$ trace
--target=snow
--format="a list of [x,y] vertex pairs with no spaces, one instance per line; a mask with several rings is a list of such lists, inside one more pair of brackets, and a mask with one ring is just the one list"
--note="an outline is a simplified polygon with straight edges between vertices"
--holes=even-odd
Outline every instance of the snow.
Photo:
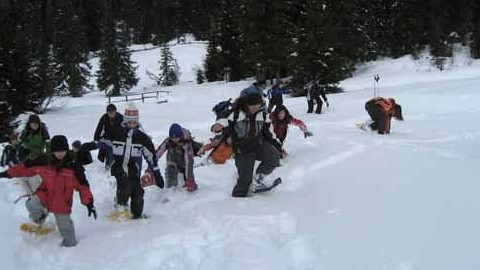
[[[312,269],[359,269],[424,270],[479,269],[480,217],[479,183],[477,174],[480,157],[480,75],[479,61],[460,61],[441,72],[427,67],[427,63],[404,57],[371,62],[359,69],[353,78],[341,82],[346,92],[329,96],[331,106],[321,115],[306,114],[305,98],[284,98],[293,115],[304,121],[315,136],[305,139],[297,128],[291,127],[286,143],[289,155],[273,174],[282,177],[283,183],[271,192],[244,199],[235,199],[229,196],[237,174],[232,160],[223,166],[207,166],[194,169],[200,190],[191,194],[181,190],[160,190],[155,187],[146,188],[145,211],[150,217],[145,220],[117,223],[108,221],[105,216],[112,210],[114,191],[111,184],[113,180],[98,161],[86,167],[99,215],[99,220],[88,219],[86,208],[81,205],[76,194],[72,214],[79,243],[75,248],[61,248],[58,231],[44,238],[21,234],[18,225],[28,219],[23,203],[12,204],[22,191],[15,181],[1,180],[0,192],[0,269]],[[157,147],[167,135],[169,124],[176,122],[190,129],[198,141],[206,141],[210,135],[209,128],[215,118],[210,109],[216,102],[236,95],[252,82],[193,84],[188,70],[205,56],[205,45],[186,44],[172,47],[183,71],[180,85],[170,88],[169,103],[159,104],[151,101],[136,104],[140,110],[140,120]],[[42,116],[52,134],[66,134],[71,142],[76,139],[86,141],[92,138],[96,123],[105,109],[106,101],[99,91],[78,99],[70,99],[66,106]],[[388,137],[358,130],[354,124],[368,118],[363,105],[373,94],[373,73],[381,75],[380,94],[395,98],[403,107],[405,122],[393,122],[393,131]],[[142,66],[153,70],[158,59],[158,50],[134,52],[134,58]],[[157,89],[139,67],[141,83],[134,91]],[[456,59],[465,59],[460,49]],[[125,104],[117,104],[122,112]],[[159,165],[165,167],[165,157]]]

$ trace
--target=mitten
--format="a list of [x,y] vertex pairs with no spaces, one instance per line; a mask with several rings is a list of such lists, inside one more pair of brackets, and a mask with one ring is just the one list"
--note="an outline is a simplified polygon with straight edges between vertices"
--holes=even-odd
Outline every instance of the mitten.
[[156,184],[159,188],[163,189],[164,187],[164,180],[160,172],[159,168],[155,168],[153,172],[155,179]]
[[304,134],[305,138],[312,136],[313,136],[313,133],[308,131],[305,131]]
[[92,216],[92,213],[95,220],[96,218],[97,220],[97,213],[92,201],[91,203],[87,205],[88,215],[88,217]]
[[197,186],[194,180],[190,179],[186,180],[185,181],[184,187],[188,190],[186,191],[192,192],[196,190],[197,188]]

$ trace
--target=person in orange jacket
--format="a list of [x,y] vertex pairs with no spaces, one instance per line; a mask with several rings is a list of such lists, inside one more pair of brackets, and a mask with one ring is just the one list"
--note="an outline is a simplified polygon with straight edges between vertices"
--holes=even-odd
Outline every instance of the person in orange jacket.
[[371,118],[371,121],[367,121],[365,124],[361,125],[362,130],[368,127],[372,130],[376,131],[380,134],[390,134],[391,121],[392,117],[400,121],[404,121],[402,114],[402,107],[392,98],[375,97],[366,102],[365,107],[367,112]]
[[215,133],[215,136],[212,138],[210,143],[203,145],[197,154],[202,155],[206,152],[212,150],[208,155],[206,162],[208,163],[211,162],[214,164],[225,164],[227,160],[231,158],[233,154],[232,142],[232,138],[228,136],[224,133],[225,129],[218,123],[216,123],[212,126],[211,131]]
[[93,216],[96,220],[97,214],[93,202],[93,197],[86,179],[83,166],[75,162],[68,151],[69,147],[68,142],[65,136],[59,135],[53,137],[51,141],[51,155],[46,154],[35,160],[28,161],[24,164],[20,164],[11,168],[4,172],[0,173],[0,178],[26,177],[30,177],[38,174],[41,178],[41,184],[27,201],[26,206],[30,217],[37,225],[41,226],[44,222],[50,212],[54,214],[60,234],[63,237],[62,246],[69,247],[77,244],[73,222],[70,216],[73,199],[73,191],[76,190],[80,193],[81,202],[88,208],[88,217]]

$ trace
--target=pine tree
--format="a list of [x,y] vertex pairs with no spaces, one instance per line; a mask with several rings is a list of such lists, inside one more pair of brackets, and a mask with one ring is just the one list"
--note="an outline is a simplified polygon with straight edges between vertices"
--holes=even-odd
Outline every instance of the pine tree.
[[297,1],[298,16],[296,24],[294,45],[289,59],[292,67],[294,84],[301,86],[311,80],[318,80],[323,84],[330,85],[334,85],[349,75],[353,69],[357,55],[351,44],[355,39],[350,40],[345,38],[347,36],[355,36],[356,34],[352,27],[352,18],[346,15],[351,13],[352,6],[346,1],[311,0]]
[[201,68],[197,68],[196,71],[196,78],[197,84],[203,84],[205,81],[205,76],[203,70]]
[[103,27],[102,48],[100,52],[100,68],[97,74],[98,75],[97,84],[101,91],[106,91],[107,95],[117,96],[124,92],[129,90],[138,83],[138,79],[135,74],[135,70],[134,63],[131,59],[131,53],[128,47],[130,40],[128,34],[127,27],[124,21],[116,21],[113,16],[107,16],[107,19]]
[[54,38],[55,40],[55,52],[58,62],[57,69],[57,80],[61,82],[59,86],[60,90],[67,91],[74,97],[80,97],[85,90],[89,88],[88,81],[90,74],[90,66],[87,58],[88,50],[86,37],[84,33],[84,28],[80,17],[82,14],[81,6],[78,0],[71,1],[60,1],[54,15],[54,24],[56,29]]
[[160,72],[159,76],[161,85],[166,86],[170,86],[174,85],[178,83],[179,79],[178,80],[180,70],[178,64],[171,51],[168,45],[164,43],[161,49],[161,58],[159,62],[160,66]]
[[204,63],[205,75],[206,79],[210,82],[217,81],[221,81],[223,78],[223,66],[224,66],[221,53],[221,49],[220,45],[216,41],[216,40],[211,38],[208,45],[207,49],[206,58]]

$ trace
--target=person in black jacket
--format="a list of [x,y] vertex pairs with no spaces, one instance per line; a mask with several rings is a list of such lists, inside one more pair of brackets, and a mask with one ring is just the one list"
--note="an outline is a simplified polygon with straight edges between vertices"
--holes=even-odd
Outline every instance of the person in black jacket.
[[164,180],[160,172],[153,143],[148,135],[139,129],[139,120],[138,109],[131,104],[125,111],[124,118],[125,122],[121,126],[111,131],[111,143],[107,144],[99,140],[99,148],[111,148],[113,155],[113,163],[111,167],[111,174],[116,178],[117,184],[116,200],[117,206],[117,212],[125,212],[128,207],[128,202],[131,198],[130,211],[134,220],[142,217],[144,201],[143,197],[144,191],[141,185],[140,177],[142,170],[142,156],[146,159],[149,170],[153,173],[156,184],[159,188],[164,188]]
[[[262,106],[263,102],[262,96],[257,93],[252,93],[237,99],[235,109],[229,116],[228,119],[219,119],[217,123],[226,128],[227,136],[231,137],[234,154],[235,163],[238,173],[237,183],[232,192],[232,197],[246,197],[251,189],[254,192],[269,186],[264,182],[264,177],[272,172],[279,164],[281,148],[281,144],[276,138],[269,119],[266,114]],[[255,177],[253,173],[256,159],[261,162],[255,172]]]
[[308,107],[307,113],[313,113],[314,107],[314,102],[316,102],[317,106],[317,107],[315,111],[316,114],[321,114],[323,103],[322,99],[324,100],[328,108],[329,104],[325,91],[326,90],[324,85],[321,85],[319,81],[313,81],[306,85],[306,87]]
[[[124,120],[123,115],[117,112],[117,107],[113,104],[108,104],[106,110],[107,112],[101,117],[99,121],[96,129],[94,135],[94,141],[98,141],[102,140],[103,142],[107,144],[111,141],[112,131],[117,128],[120,127]],[[112,152],[108,149],[100,149],[97,157],[101,162],[105,162],[106,168],[110,168],[111,163],[113,160]]]
[[87,165],[92,163],[93,161],[90,151],[94,150],[98,148],[95,143],[96,142],[83,143],[83,144],[78,140],[77,140],[72,143],[72,150],[75,161],[82,165]]

